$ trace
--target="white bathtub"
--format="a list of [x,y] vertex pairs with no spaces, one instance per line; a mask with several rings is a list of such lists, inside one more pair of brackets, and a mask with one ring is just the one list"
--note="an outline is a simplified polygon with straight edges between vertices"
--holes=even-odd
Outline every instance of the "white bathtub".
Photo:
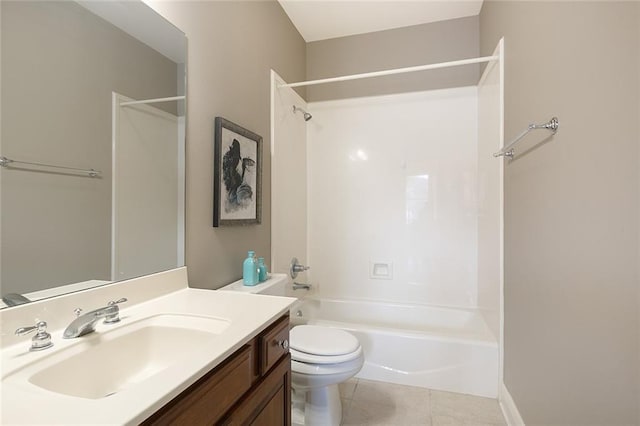
[[292,310],[292,322],[314,324],[343,329],[352,333],[361,341],[365,354],[365,365],[356,377],[368,379],[496,398],[498,391],[498,345],[478,310],[473,310],[363,301],[309,298]]
[[296,297],[300,300],[291,307],[291,322],[293,326],[306,323],[344,329],[354,334],[360,341],[365,353],[365,365],[356,377],[368,379],[495,398],[498,392],[498,345],[478,310],[447,308],[424,305],[415,305],[353,300],[323,299],[314,297],[315,291],[293,290],[291,280],[285,274],[273,274],[271,279],[254,287],[243,286],[240,280],[221,289],[228,291],[238,291],[271,295]]

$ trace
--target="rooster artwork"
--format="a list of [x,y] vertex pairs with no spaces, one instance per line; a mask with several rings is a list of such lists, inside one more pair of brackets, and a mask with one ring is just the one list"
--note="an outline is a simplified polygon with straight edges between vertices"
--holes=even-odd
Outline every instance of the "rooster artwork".
[[225,206],[225,211],[228,212],[248,207],[253,199],[253,189],[250,184],[245,180],[245,176],[249,176],[253,171],[256,161],[248,157],[242,158],[240,150],[240,142],[234,138],[228,151],[224,154],[223,161],[223,179],[227,195]]
[[220,224],[239,224],[260,223],[260,188],[259,184],[260,172],[260,151],[261,137],[226,120],[221,119],[216,134],[216,150],[220,167],[216,173],[216,203],[214,211]]

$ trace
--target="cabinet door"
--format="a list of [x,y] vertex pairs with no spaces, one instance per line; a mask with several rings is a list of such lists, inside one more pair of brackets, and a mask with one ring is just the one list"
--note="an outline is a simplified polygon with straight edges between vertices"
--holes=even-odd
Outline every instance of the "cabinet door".
[[231,412],[221,424],[227,425],[242,425],[291,426],[291,388],[290,355],[286,354],[275,366],[267,376],[244,397],[241,401]]
[[186,425],[210,425],[218,421],[233,404],[240,399],[243,394],[250,389],[252,381],[252,350],[251,346],[244,346],[221,365],[205,376],[149,418],[143,422],[143,426]]
[[285,405],[285,386],[283,385],[277,390],[276,394],[272,397],[264,408],[251,423],[252,426],[265,426],[284,425],[286,424]]

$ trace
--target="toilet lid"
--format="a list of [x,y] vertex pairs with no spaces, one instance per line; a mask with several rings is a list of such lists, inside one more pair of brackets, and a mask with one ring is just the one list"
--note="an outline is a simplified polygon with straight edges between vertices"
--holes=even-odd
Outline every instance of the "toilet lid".
[[291,329],[290,334],[290,347],[298,352],[321,356],[333,356],[350,354],[358,350],[360,346],[359,341],[351,334],[343,330],[326,327],[310,325],[300,325]]

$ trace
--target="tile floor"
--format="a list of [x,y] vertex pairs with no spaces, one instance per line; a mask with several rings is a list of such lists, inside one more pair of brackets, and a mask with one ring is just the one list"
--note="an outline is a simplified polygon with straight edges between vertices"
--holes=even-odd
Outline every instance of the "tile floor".
[[492,399],[414,387],[357,379],[352,379],[340,385],[340,391],[343,407],[343,426],[360,425],[377,425],[400,426],[423,425],[458,425],[473,426],[506,425],[497,401]]

